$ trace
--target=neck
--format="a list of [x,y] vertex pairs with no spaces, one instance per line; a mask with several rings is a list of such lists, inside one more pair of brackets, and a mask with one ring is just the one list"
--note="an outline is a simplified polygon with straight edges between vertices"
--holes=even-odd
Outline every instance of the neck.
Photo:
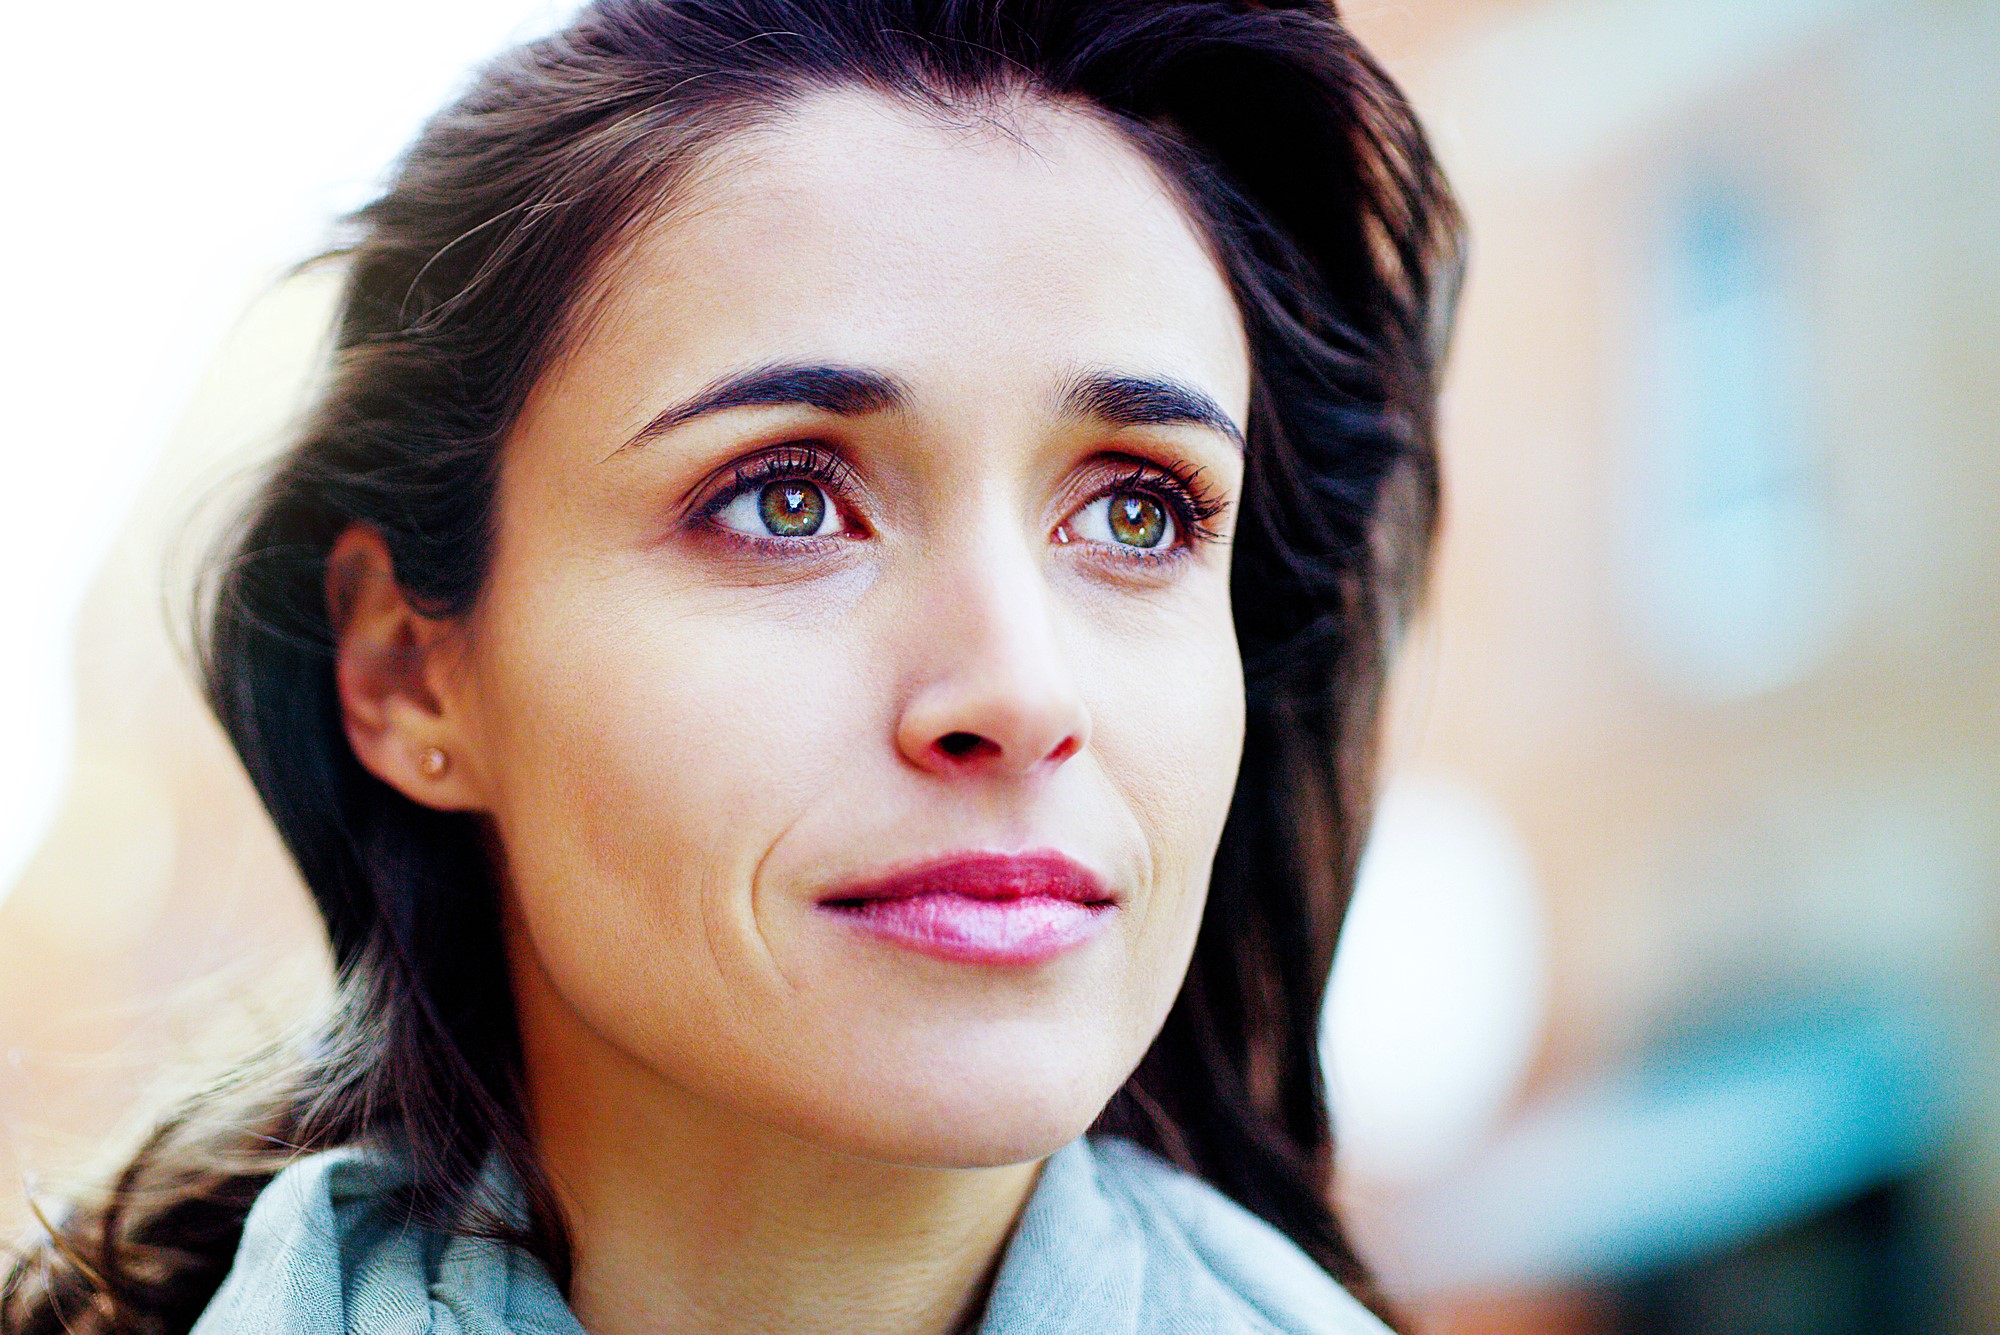
[[865,1335],[949,1335],[974,1328],[1011,1229],[1034,1185],[1039,1163],[968,1169],[886,1163],[831,1149],[739,1115],[676,1086],[590,1030],[531,965],[516,968],[516,991],[528,1078],[528,1106],[540,1156],[569,1214],[575,1262],[570,1304],[590,1335],[635,1335],[666,1330],[759,1333],[837,1331]]

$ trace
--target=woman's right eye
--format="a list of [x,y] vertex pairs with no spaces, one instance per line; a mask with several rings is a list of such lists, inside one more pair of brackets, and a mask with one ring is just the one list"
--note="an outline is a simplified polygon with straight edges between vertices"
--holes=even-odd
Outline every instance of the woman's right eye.
[[803,477],[783,477],[742,486],[714,512],[714,520],[721,526],[748,537],[760,539],[804,539],[834,536],[850,531],[838,506],[820,483]]

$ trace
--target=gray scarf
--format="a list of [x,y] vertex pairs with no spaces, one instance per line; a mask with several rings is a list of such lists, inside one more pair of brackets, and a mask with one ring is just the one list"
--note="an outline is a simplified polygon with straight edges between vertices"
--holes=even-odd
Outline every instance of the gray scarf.
[[[1288,1239],[1208,1186],[1125,1140],[1079,1138],[1050,1156],[1005,1253],[979,1330],[981,1335],[1087,1332],[1091,1335],[1224,1335],[1231,1332],[1292,1335],[1387,1335],[1385,1328]],[[351,1146],[305,1156],[279,1173],[253,1205],[233,1268],[191,1335],[585,1335],[542,1265],[515,1248],[403,1224],[389,1216],[384,1195],[406,1179],[396,1159]]]

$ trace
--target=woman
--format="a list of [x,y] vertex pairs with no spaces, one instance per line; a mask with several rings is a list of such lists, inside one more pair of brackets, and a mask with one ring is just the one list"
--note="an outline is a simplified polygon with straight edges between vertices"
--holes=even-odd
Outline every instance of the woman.
[[165,1123],[100,1201],[79,1206],[11,1272],[0,1331],[1367,1330],[1365,1277],[1330,1211],[1331,1136],[1314,1054],[1321,994],[1367,815],[1377,703],[1390,644],[1416,593],[1436,512],[1432,403],[1458,248],[1456,215],[1409,110],[1324,4],[869,0],[601,0],[562,32],[503,57],[422,133],[386,194],[357,217],[332,374],[313,418],[262,490],[209,594],[206,688],[325,916],[341,1002],[307,1050],[281,1053]]

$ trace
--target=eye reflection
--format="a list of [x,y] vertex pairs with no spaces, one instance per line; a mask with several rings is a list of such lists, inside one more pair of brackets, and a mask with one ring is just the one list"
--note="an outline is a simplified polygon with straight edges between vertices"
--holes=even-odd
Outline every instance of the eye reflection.
[[1159,545],[1166,533],[1167,523],[1164,508],[1152,498],[1134,493],[1125,493],[1109,498],[1108,513],[1110,531],[1116,540],[1126,545],[1149,548]]
[[811,536],[817,532],[824,520],[827,507],[823,495],[814,484],[795,481],[769,484],[762,489],[759,498],[759,513],[768,531],[777,536]]

